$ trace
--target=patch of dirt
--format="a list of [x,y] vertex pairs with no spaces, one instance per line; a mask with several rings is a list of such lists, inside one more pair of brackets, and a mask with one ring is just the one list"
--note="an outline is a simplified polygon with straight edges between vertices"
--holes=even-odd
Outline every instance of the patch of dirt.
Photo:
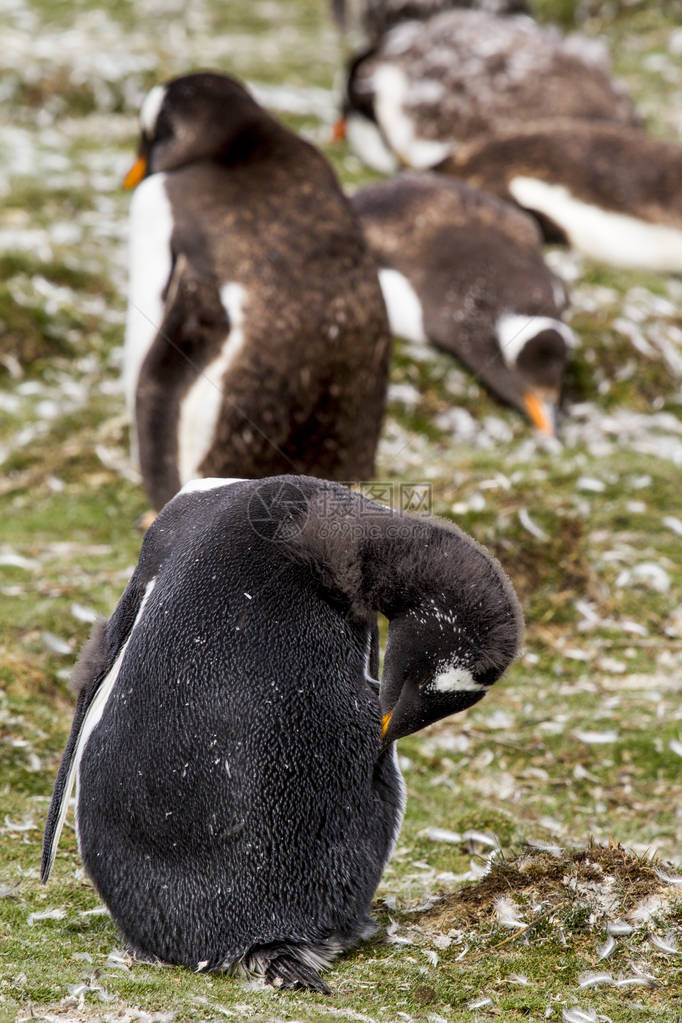
[[675,869],[640,857],[618,844],[602,846],[592,844],[581,850],[563,850],[560,855],[533,851],[494,863],[489,873],[479,881],[465,883],[454,892],[449,893],[422,915],[419,922],[421,928],[442,933],[459,926],[474,924],[495,916],[495,903],[504,896],[521,904],[548,907],[554,912],[564,910],[568,915],[585,906],[597,917],[626,917],[647,900],[657,897],[663,910],[680,893],[658,876],[657,869],[675,873]]
[[[49,322],[42,311],[33,307],[28,308],[12,303],[8,296],[2,296],[0,300],[0,358],[10,356],[17,360],[22,367],[29,367],[38,360],[64,353],[70,349],[62,338],[49,337],[46,331]],[[4,372],[5,366],[0,364],[0,372]]]

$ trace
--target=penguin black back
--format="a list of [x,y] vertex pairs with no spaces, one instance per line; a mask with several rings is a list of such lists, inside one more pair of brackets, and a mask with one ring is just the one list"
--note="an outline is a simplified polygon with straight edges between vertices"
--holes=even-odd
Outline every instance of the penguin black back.
[[[300,476],[263,481],[200,481],[179,494],[161,513],[145,537],[136,571],[106,627],[98,633],[101,651],[87,653],[96,674],[85,681],[50,809],[44,847],[43,880],[49,874],[72,781],[77,778],[77,832],[84,865],[132,949],[140,956],[199,968],[241,970],[262,975],[271,983],[326,990],[317,970],[372,929],[369,904],[400,826],[404,793],[394,757],[393,739],[477,701],[513,658],[519,643],[520,613],[512,591],[498,565],[469,539],[441,525],[395,517],[339,486]],[[381,691],[366,672],[379,608],[392,619]],[[342,533],[352,520],[354,541]]]

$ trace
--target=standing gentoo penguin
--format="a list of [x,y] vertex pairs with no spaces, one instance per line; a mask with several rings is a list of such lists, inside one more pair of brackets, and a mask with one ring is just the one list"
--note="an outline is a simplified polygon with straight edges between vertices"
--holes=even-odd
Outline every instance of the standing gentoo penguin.
[[[83,863],[130,947],[138,956],[199,969],[243,970],[277,986],[327,990],[317,971],[371,929],[370,902],[400,828],[405,795],[395,756],[394,740],[477,702],[511,662],[519,646],[522,613],[502,568],[476,543],[446,522],[400,516],[335,484],[306,477],[285,476],[261,481],[195,480],[165,507],[145,536],[137,567],[113,615],[93,636],[77,665],[78,703],[50,807],[44,841],[42,879],[49,876],[74,779],[76,783],[76,830]],[[390,619],[381,687],[368,673],[376,670],[376,620],[379,610]]]
[[131,203],[130,290],[123,374],[144,484],[153,505],[158,509],[188,480],[197,476],[264,476],[281,472],[314,472],[326,478],[349,480],[371,477],[387,385],[390,336],[375,271],[354,215],[328,163],[317,150],[273,119],[238,82],[216,73],[191,74],[152,89],[142,105],[139,158],[125,180],[130,188],[140,183]]
[[380,268],[379,275],[393,333],[416,343],[430,343],[457,356],[496,396],[520,409],[543,432],[554,434],[564,369],[574,334],[559,318],[566,304],[566,289],[543,261],[540,232],[531,218],[512,205],[441,175],[411,173],[359,190],[351,199]]
[[587,40],[565,39],[553,27],[541,27],[524,15],[500,18],[481,10],[448,10],[422,21],[404,21],[388,31],[369,51],[353,60],[349,71],[344,109],[348,139],[363,160],[384,173],[403,165],[418,169],[431,168],[472,137],[503,128],[509,122],[563,117],[610,121],[633,126],[639,121],[630,100],[611,79],[600,50],[596,57],[594,44]]
[[518,203],[538,218],[548,241],[563,241],[593,259],[626,268],[642,268],[658,272],[682,273],[682,146],[647,136],[643,131],[619,125],[571,120],[553,120],[527,124],[511,124],[493,135],[482,136],[459,148],[438,170],[456,175],[472,184]]

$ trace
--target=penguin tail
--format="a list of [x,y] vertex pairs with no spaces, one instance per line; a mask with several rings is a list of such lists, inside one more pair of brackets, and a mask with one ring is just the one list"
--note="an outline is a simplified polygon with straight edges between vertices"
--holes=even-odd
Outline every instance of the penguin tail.
[[240,967],[247,976],[260,977],[270,986],[287,990],[303,989],[323,994],[331,994],[330,989],[319,974],[318,970],[329,966],[332,960],[341,949],[329,943],[322,943],[318,945],[275,943],[254,948],[241,960]]

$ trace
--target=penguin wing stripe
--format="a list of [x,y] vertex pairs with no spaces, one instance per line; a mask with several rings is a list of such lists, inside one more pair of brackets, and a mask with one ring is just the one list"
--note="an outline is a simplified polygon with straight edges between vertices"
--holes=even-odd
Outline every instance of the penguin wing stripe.
[[147,585],[133,625],[111,668],[99,684],[86,709],[80,711],[80,721],[75,720],[59,772],[49,811],[43,845],[43,853],[41,869],[41,882],[46,883],[52,870],[75,779],[85,747],[94,729],[101,719],[105,706],[117,679],[130,641],[155,583],[153,578]]
[[[211,321],[203,327],[209,341],[220,339],[220,348],[209,363],[200,370],[181,400],[177,429],[178,471],[183,484],[199,474],[199,468],[215,442],[216,432],[224,398],[225,382],[228,372],[242,350],[246,340],[243,309],[246,301],[246,292],[238,282],[228,282],[215,292],[214,301],[207,307],[205,315],[212,311]],[[176,304],[179,308],[170,312],[168,319],[179,312],[185,320],[189,320],[183,304],[179,299]],[[203,291],[207,301],[209,297],[205,285]]]

